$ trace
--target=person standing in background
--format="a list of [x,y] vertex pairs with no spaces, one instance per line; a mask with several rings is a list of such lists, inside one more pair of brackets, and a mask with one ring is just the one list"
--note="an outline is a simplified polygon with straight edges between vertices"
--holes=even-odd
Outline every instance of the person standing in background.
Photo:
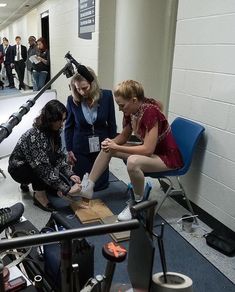
[[47,77],[49,73],[50,69],[50,64],[49,51],[45,39],[41,37],[37,40],[37,44],[38,50],[36,58],[36,62],[33,62],[33,77],[35,81],[36,84],[35,89],[37,91],[39,90],[45,85]]
[[[65,141],[68,154],[68,161],[73,167],[74,172],[80,177],[86,177],[86,173],[90,171],[96,158],[99,153],[102,141],[108,137],[114,138],[116,135],[116,124],[113,95],[111,90],[106,90],[100,89],[97,78],[94,72],[91,68],[87,68],[91,75],[86,77],[86,79],[78,73],[74,75],[71,81],[71,87],[72,95],[67,98],[67,109],[68,113],[65,125]],[[95,191],[97,191],[108,187],[109,175],[108,165],[104,172],[96,182],[95,187]]]
[[33,91],[36,91],[36,83],[33,77],[33,64],[30,60],[31,55],[32,56],[36,56],[38,51],[36,40],[37,39],[33,36],[29,36],[28,40],[29,46],[27,53],[27,59],[26,63],[28,72],[33,86]]
[[13,47],[14,62],[15,70],[18,76],[19,84],[19,90],[23,89],[25,90],[24,78],[25,72],[25,63],[27,59],[27,50],[26,46],[22,45],[21,44],[21,38],[20,36],[16,36],[15,39],[16,43]]
[[6,70],[6,74],[8,79],[9,84],[8,87],[11,88],[15,88],[13,75],[12,73],[12,69],[14,66],[14,58],[12,46],[9,45],[9,42],[7,38],[3,38],[3,42],[4,58],[4,65]]
[[4,84],[2,80],[2,68],[4,60],[4,54],[3,45],[1,42],[0,47],[0,88],[1,86],[3,90],[4,87],[3,86]]
[[2,69],[2,64],[4,60],[4,57],[3,54],[4,56],[3,51],[4,53],[3,49],[3,45],[1,42],[0,47],[0,74]]

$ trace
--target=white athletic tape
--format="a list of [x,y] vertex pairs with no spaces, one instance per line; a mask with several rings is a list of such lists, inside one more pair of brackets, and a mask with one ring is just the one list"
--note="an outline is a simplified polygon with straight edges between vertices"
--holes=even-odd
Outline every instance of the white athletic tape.
[[157,273],[152,276],[152,291],[155,292],[193,292],[193,283],[191,279],[187,276],[179,273],[169,272],[167,272],[167,283],[165,283],[163,273]]

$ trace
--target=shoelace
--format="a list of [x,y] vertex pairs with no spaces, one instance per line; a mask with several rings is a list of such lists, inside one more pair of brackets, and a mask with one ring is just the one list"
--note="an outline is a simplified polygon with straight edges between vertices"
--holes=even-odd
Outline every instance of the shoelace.
[[3,225],[6,223],[10,216],[11,209],[9,208],[1,208],[0,211],[0,224]]

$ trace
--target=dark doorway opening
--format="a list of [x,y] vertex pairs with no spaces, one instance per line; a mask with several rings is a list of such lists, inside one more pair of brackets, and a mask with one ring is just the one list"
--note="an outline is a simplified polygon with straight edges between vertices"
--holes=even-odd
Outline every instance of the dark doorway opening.
[[[47,11],[41,14],[41,35],[46,41],[48,47],[49,53],[50,56],[50,43],[49,26],[49,11]],[[49,69],[49,74],[48,74],[46,82],[48,82],[51,78],[51,74]]]

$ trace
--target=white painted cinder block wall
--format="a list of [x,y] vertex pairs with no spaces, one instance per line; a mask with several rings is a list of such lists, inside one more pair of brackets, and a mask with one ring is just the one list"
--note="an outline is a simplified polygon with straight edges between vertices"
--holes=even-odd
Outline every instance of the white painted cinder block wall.
[[169,116],[171,120],[176,116],[185,117],[205,125],[205,134],[197,150],[192,169],[184,181],[191,200],[227,226],[235,231],[235,0],[222,1],[218,0],[206,0],[202,1],[194,0],[179,0],[175,47],[169,108]]

